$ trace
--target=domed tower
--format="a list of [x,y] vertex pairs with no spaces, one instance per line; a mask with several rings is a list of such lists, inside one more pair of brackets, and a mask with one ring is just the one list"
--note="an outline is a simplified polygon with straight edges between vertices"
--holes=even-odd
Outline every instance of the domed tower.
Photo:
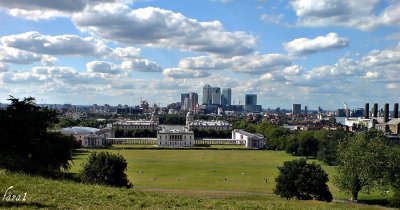
[[154,122],[160,123],[159,122],[159,116],[157,111],[155,109],[152,113],[151,118],[150,120]]
[[189,129],[190,122],[191,124],[194,120],[194,115],[192,111],[189,111],[186,116],[186,127]]

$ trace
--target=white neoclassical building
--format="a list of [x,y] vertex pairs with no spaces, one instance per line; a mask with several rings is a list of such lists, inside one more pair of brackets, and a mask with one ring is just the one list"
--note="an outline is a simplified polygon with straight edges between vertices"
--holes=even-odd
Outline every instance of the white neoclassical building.
[[190,130],[209,130],[207,129],[216,130],[232,130],[232,124],[231,124],[226,121],[219,120],[217,121],[210,121],[198,120],[194,120],[194,116],[193,112],[189,111],[186,116],[186,127]]
[[66,127],[68,128],[63,128],[59,131],[65,135],[69,135],[74,137],[77,142],[83,147],[102,147],[106,146],[106,138],[109,138],[111,135],[111,130],[110,128],[106,128],[100,129],[89,127]]
[[190,147],[194,146],[195,141],[194,140],[194,135],[193,131],[190,131],[186,129],[182,129],[184,130],[159,130],[157,133],[157,145],[163,147],[161,146],[170,147]]
[[257,134],[249,133],[241,129],[236,129],[232,131],[232,139],[237,141],[239,142],[244,140],[246,148],[263,148],[265,147],[265,143],[264,136],[260,134]]
[[126,132],[129,130],[142,130],[146,129],[152,131],[154,131],[158,129],[159,123],[159,117],[158,112],[154,111],[151,116],[151,120],[123,120],[116,122],[112,124],[112,137],[115,137],[115,134],[116,130],[120,129]]

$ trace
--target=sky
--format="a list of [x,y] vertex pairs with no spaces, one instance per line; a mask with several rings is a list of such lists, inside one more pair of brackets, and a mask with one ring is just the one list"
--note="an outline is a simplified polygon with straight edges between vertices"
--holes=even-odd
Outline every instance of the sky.
[[10,95],[19,98],[34,96],[38,103],[59,104],[67,103],[86,105],[120,104],[137,105],[142,99],[163,106],[180,100],[180,93],[197,92],[201,101],[203,85],[209,84],[214,87],[232,88],[232,99],[236,105],[244,99],[245,94],[258,94],[258,103],[265,108],[290,108],[293,103],[307,104],[309,109],[315,109],[319,106],[325,109],[342,108],[345,101],[351,108],[363,107],[363,103],[391,103],[400,102],[400,1],[396,0],[187,0],[32,0],[1,0],[0,8],[0,103],[6,103]]

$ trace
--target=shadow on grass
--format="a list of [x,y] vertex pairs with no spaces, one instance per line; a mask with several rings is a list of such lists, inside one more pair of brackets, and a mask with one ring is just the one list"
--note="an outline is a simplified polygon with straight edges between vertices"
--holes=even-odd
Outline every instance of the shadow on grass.
[[374,205],[386,206],[386,207],[390,206],[390,200],[386,199],[375,199],[371,200],[359,200],[360,205],[361,204]]
[[42,208],[54,209],[58,206],[52,205],[48,205],[42,204],[35,202],[0,202],[0,208],[6,208],[21,207],[25,207]]

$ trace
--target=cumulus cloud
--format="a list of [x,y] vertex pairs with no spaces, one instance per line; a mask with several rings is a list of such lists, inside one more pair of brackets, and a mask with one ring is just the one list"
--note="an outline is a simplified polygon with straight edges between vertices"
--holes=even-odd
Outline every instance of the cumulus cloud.
[[121,68],[124,70],[129,70],[145,72],[161,72],[162,70],[161,66],[158,64],[152,61],[145,59],[134,59],[132,60],[125,61],[121,64]]
[[6,9],[10,15],[21,17],[27,19],[33,20],[37,20],[48,19],[58,17],[66,17],[71,15],[76,12],[82,11],[86,6],[110,2],[123,2],[128,3],[133,1],[131,0],[55,0],[31,0],[27,1],[23,0],[2,0],[0,3],[0,8]]
[[379,4],[380,0],[354,0],[350,1],[344,0],[292,0],[290,4],[298,17],[297,22],[298,25],[310,27],[336,26],[349,27],[367,31],[372,30],[378,27],[392,25],[400,25],[400,2],[394,3],[381,11],[378,16],[374,14]]
[[101,61],[91,61],[86,64],[86,68],[87,72],[96,73],[117,74],[120,73],[120,70],[118,65],[109,62]]
[[114,55],[119,58],[126,59],[136,58],[139,57],[140,53],[141,53],[141,49],[140,48],[132,47],[120,48],[116,47],[118,48],[113,49]]
[[201,78],[210,76],[210,73],[206,71],[197,70],[193,70],[176,68],[166,68],[168,69],[164,69],[163,73],[166,77],[171,78],[179,79],[192,78]]
[[172,48],[188,51],[203,52],[224,55],[241,55],[253,52],[256,45],[256,37],[241,31],[231,32],[226,31],[221,22],[217,21],[207,22],[202,22],[192,19],[186,17],[180,13],[176,13],[168,10],[150,7],[137,9],[134,10],[123,4],[100,4],[92,7],[88,7],[82,12],[73,15],[72,20],[77,27],[83,31],[99,36],[105,39],[127,44],[144,44],[151,47]]
[[10,47],[41,54],[62,55],[87,55],[103,57],[103,56],[107,56],[113,51],[106,45],[102,41],[89,37],[82,38],[75,35],[62,35],[52,36],[40,34],[39,32],[32,31],[25,33],[14,35],[5,36],[1,37],[1,41],[4,46]]
[[279,69],[285,68],[287,66],[291,65],[291,60],[287,55],[279,54],[265,54],[261,55],[235,56],[230,58],[226,58],[214,56],[206,56],[192,57],[181,59],[179,63],[179,68],[197,70],[230,70],[242,73],[259,74],[272,71]]
[[313,39],[303,38],[299,38],[283,44],[283,48],[290,54],[295,55],[305,55],[314,53],[322,51],[324,51],[346,47],[350,44],[349,43],[348,39],[343,37],[339,37],[339,35],[335,33],[329,33],[325,36],[319,36]]
[[9,67],[7,66],[9,65],[0,62],[0,72],[7,72]]
[[18,64],[30,64],[41,61],[44,65],[50,65],[56,61],[56,58],[52,56],[46,55],[42,55],[21,50],[9,47],[4,47],[0,44],[0,61],[5,63]]
[[284,16],[284,14],[273,15],[271,14],[262,14],[260,19],[264,22],[266,23],[270,23],[279,24],[281,23]]

